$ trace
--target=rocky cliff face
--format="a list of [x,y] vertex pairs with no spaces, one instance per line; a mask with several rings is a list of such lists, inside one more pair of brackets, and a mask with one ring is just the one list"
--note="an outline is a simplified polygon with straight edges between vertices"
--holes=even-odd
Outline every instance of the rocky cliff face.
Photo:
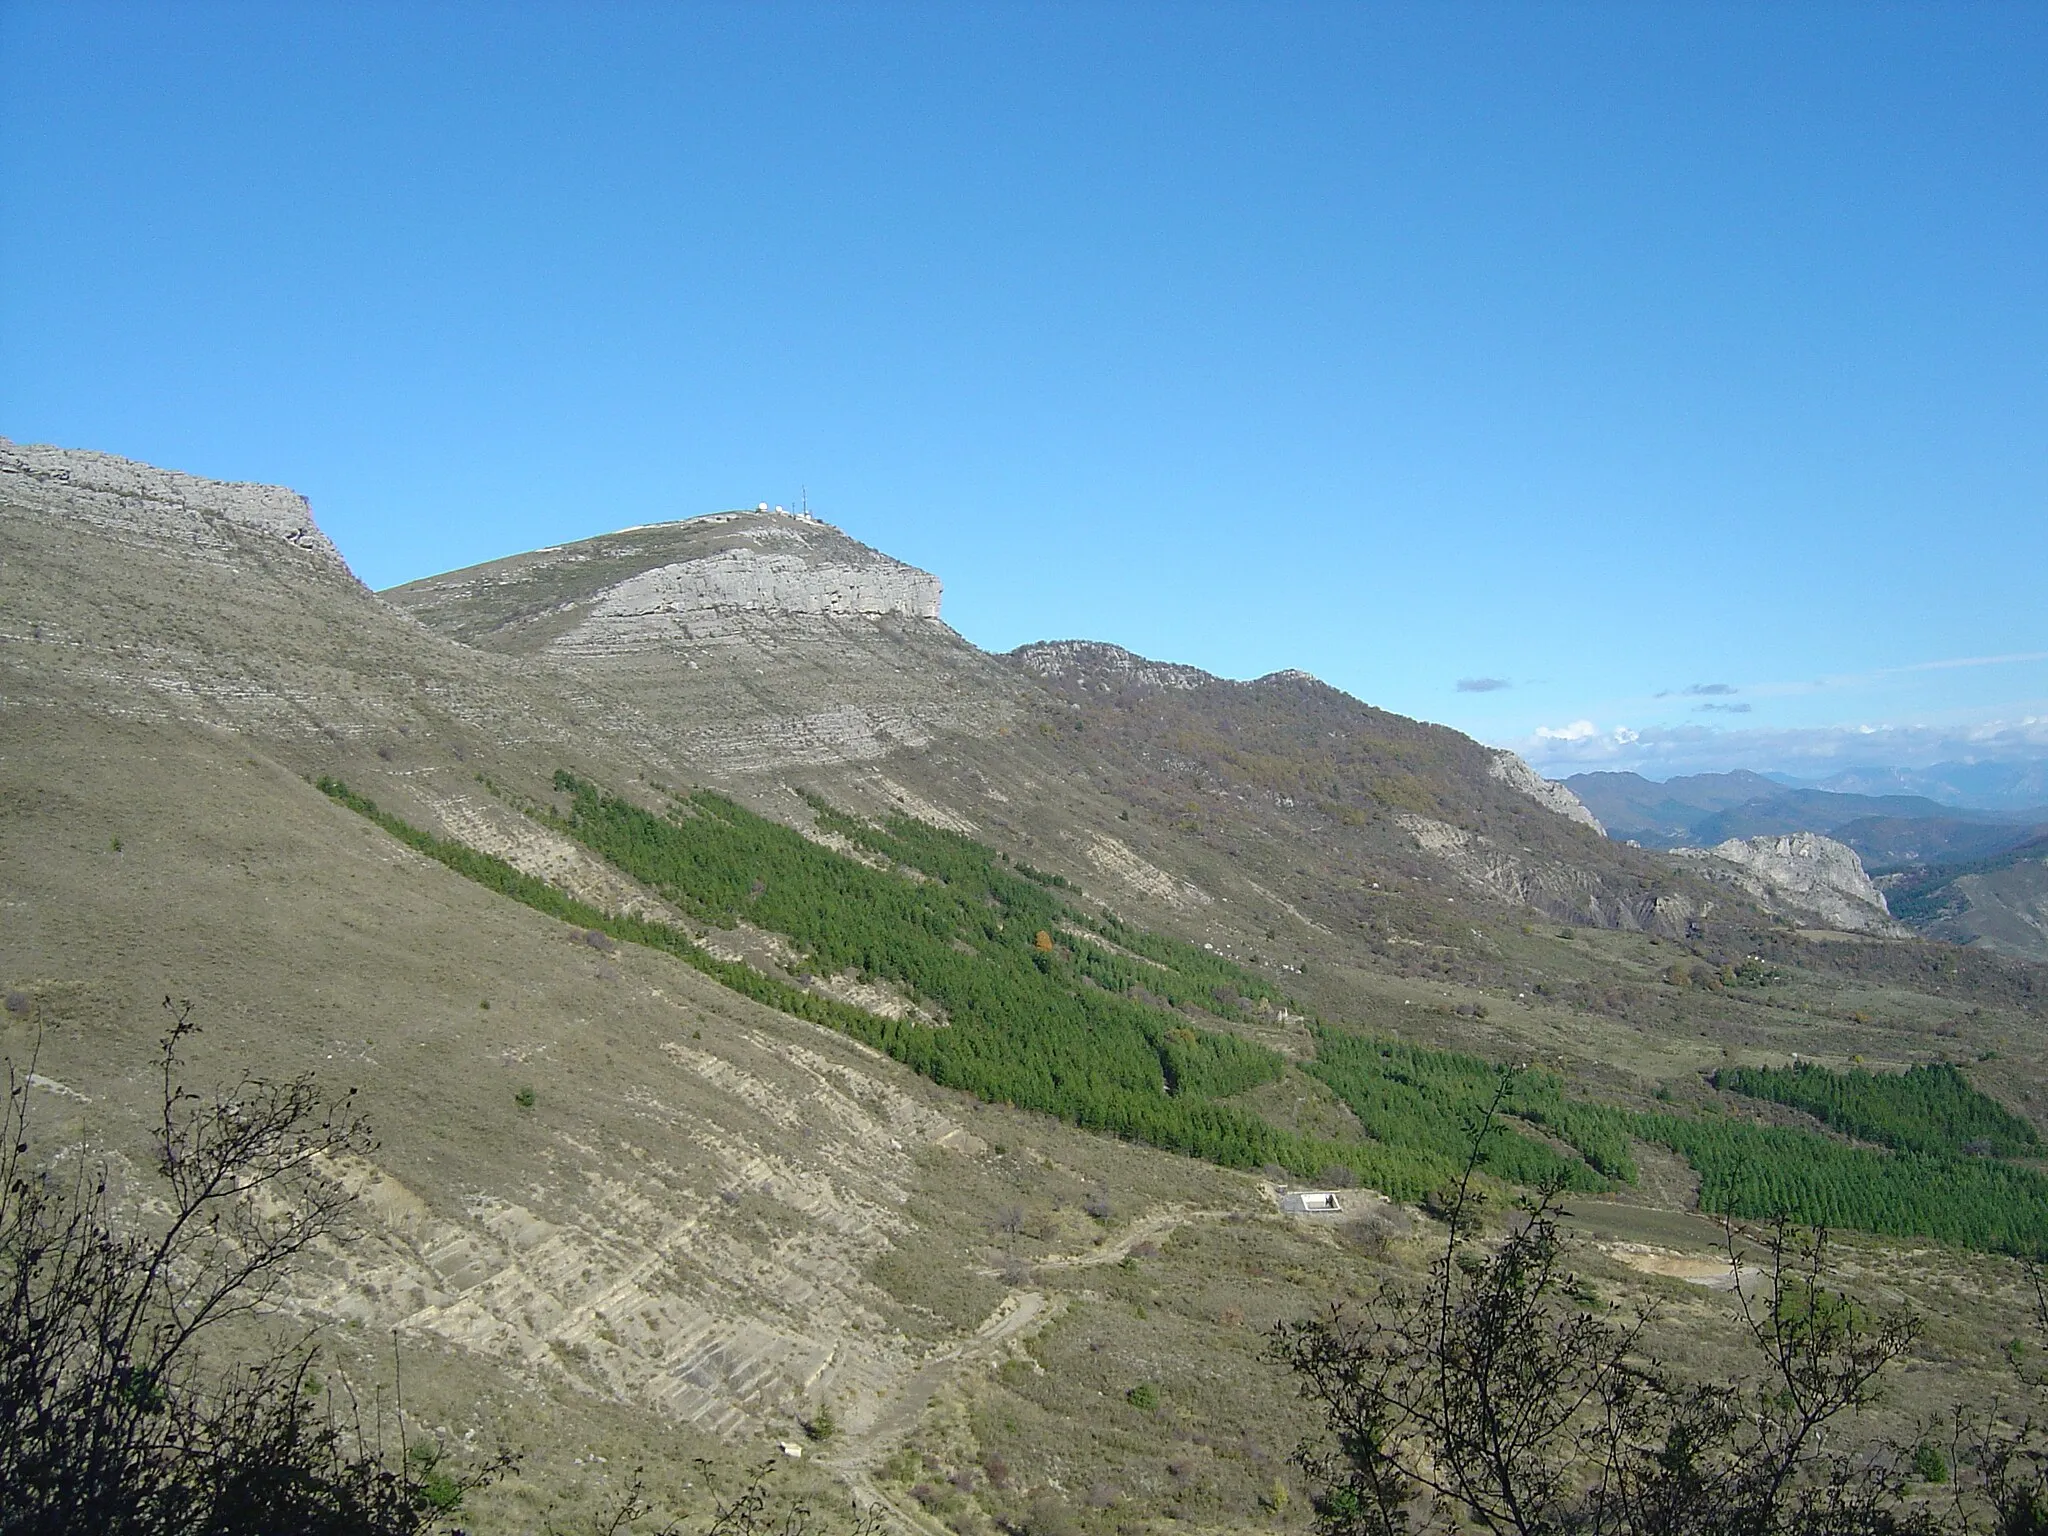
[[500,739],[576,713],[560,695],[493,659],[440,640],[375,599],[314,524],[305,499],[283,488],[215,482],[93,453],[0,443],[0,702],[50,718],[77,712],[140,721],[180,721],[298,739],[355,739],[466,724]]
[[880,553],[813,518],[783,513],[733,512],[631,529],[438,576],[396,588],[385,595],[429,624],[471,644],[517,653],[543,651],[563,657],[612,657],[707,645],[746,645],[765,637],[891,619],[937,624],[941,592],[938,578]]
[[1563,784],[1545,779],[1512,751],[1495,751],[1489,771],[1492,776],[1547,808],[1604,836],[1605,828],[1573,791]]
[[113,534],[167,539],[217,554],[232,549],[232,531],[249,530],[270,537],[346,574],[348,569],[335,548],[314,522],[307,499],[283,487],[216,481],[146,465],[107,454],[42,445],[23,445],[0,437],[0,471],[26,494],[63,497],[67,517]]
[[1893,934],[1906,931],[1891,920],[1882,893],[1873,885],[1854,851],[1838,841],[1812,833],[1729,840],[1708,849],[1673,849],[1673,856],[1707,878],[1734,885],[1768,910],[1842,931]]
[[782,619],[797,617],[867,618],[890,615],[935,621],[939,616],[940,584],[934,576],[882,557],[863,562],[808,561],[799,553],[740,548],[644,571],[604,593],[578,625],[552,643],[556,654],[586,655],[630,652],[673,641],[738,640],[754,616]]
[[770,512],[733,512],[632,529],[437,576],[393,589],[383,596],[442,634],[484,651],[561,667],[660,726],[666,745],[701,773],[742,776],[869,762],[958,733],[987,734],[1011,718],[1016,679],[940,622],[940,581],[810,517]]

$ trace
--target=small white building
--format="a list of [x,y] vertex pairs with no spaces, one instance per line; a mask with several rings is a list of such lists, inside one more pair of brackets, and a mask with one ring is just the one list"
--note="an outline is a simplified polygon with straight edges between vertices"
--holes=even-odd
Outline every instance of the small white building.
[[1341,1214],[1342,1206],[1335,1191],[1302,1190],[1285,1192],[1280,1195],[1280,1207],[1283,1212],[1294,1214]]

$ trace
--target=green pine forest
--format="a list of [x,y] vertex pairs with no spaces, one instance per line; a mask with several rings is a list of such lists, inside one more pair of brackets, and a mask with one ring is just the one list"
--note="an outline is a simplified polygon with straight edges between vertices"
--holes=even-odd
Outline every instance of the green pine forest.
[[1856,1067],[1843,1074],[1805,1063],[1787,1068],[1731,1068],[1716,1074],[1716,1085],[1724,1090],[1801,1109],[1850,1136],[1905,1152],[1941,1155],[1989,1153],[2001,1157],[2037,1156],[2042,1147],[2033,1126],[1972,1088],[1957,1068],[1946,1063],[1916,1066],[1903,1073],[1876,1074]]
[[[760,1003],[850,1035],[938,1083],[1099,1131],[1236,1168],[1278,1167],[1299,1180],[1349,1175],[1399,1200],[1420,1200],[1460,1177],[1475,1129],[1504,1083],[1503,1112],[1482,1143],[1481,1168],[1503,1183],[1599,1193],[1636,1180],[1633,1144],[1674,1150],[1701,1174],[1701,1208],[1743,1219],[1773,1218],[2029,1255],[2048,1255],[2048,1178],[2015,1158],[2039,1155],[2035,1132],[1944,1065],[1891,1074],[1804,1067],[1724,1069],[1710,1113],[1648,1112],[1579,1098],[1552,1072],[1520,1071],[1323,1020],[1312,1021],[1315,1056],[1297,1067],[1232,1028],[1296,1007],[1266,980],[1221,956],[1076,903],[1074,886],[967,838],[897,814],[874,825],[811,798],[816,824],[865,856],[841,853],[707,790],[677,797],[658,815],[566,771],[554,783],[568,809],[526,808],[703,924],[727,928],[740,921],[782,936],[804,959],[787,979],[710,954],[681,926],[601,911],[494,857],[414,827],[329,778],[319,790],[451,870],[561,921],[664,952]],[[1354,1112],[1364,1139],[1320,1140],[1280,1129],[1231,1099],[1297,1069],[1321,1081]],[[892,1019],[818,994],[804,983],[847,971],[892,985],[939,1021]],[[1810,1114],[1825,1129],[1763,1124],[1739,1107],[1746,1097]]]

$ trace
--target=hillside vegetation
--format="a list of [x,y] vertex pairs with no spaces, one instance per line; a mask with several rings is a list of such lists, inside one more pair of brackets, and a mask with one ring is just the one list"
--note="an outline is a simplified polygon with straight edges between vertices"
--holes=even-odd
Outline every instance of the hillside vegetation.
[[[793,941],[807,966],[893,982],[942,1015],[944,1023],[883,1015],[820,995],[744,962],[717,958],[676,925],[598,910],[494,858],[417,830],[329,778],[321,790],[463,875],[561,920],[668,953],[756,1000],[844,1032],[948,1087],[1222,1165],[1363,1182],[1401,1199],[1418,1200],[1457,1181],[1496,1094],[1508,1119],[1489,1123],[1477,1165],[1508,1185],[1599,1193],[1637,1180],[1632,1141],[1676,1151],[1700,1174],[1703,1211],[1937,1240],[1993,1252],[2048,1255],[2048,1177],[2007,1159],[2039,1150],[2031,1129],[1943,1065],[1904,1072],[1732,1069],[1715,1079],[1729,1093],[1803,1108],[1857,1142],[1747,1120],[1710,1101],[1707,1115],[1639,1111],[1570,1094],[1558,1076],[1316,1022],[1314,1055],[1301,1069],[1336,1093],[1366,1134],[1363,1140],[1303,1137],[1225,1101],[1287,1072],[1285,1057],[1216,1026],[1288,1005],[1266,982],[1202,949],[1067,903],[1052,875],[1020,872],[974,840],[897,815],[877,827],[812,799],[819,828],[876,857],[878,868],[704,790],[678,799],[660,816],[565,770],[553,782],[569,810],[535,812],[696,918],[725,927],[744,920]],[[1512,1127],[1540,1127],[1569,1151]]]

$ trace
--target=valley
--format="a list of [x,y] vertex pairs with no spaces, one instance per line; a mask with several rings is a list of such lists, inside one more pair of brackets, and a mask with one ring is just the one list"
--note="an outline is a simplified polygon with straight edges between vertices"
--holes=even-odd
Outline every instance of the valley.
[[[2017,766],[1951,764],[1911,776],[1844,773],[1825,788],[1787,786],[1754,772],[1684,775],[1657,784],[1633,773],[1585,772],[1568,781],[1597,810],[1610,836],[1652,847],[1721,855],[1724,861],[1784,864],[1784,839],[1824,836],[1847,852],[1826,855],[1843,866],[1852,853],[1863,867],[1825,880],[1835,888],[1819,900],[1794,901],[1832,924],[1875,931],[1896,917],[1924,936],[1986,948],[2048,964],[2048,906],[2043,905],[2048,807],[2029,798],[2039,776]],[[1948,797],[1940,802],[1922,793],[1867,792],[1926,788]],[[1906,903],[1893,913],[1884,893],[1897,893]]]

